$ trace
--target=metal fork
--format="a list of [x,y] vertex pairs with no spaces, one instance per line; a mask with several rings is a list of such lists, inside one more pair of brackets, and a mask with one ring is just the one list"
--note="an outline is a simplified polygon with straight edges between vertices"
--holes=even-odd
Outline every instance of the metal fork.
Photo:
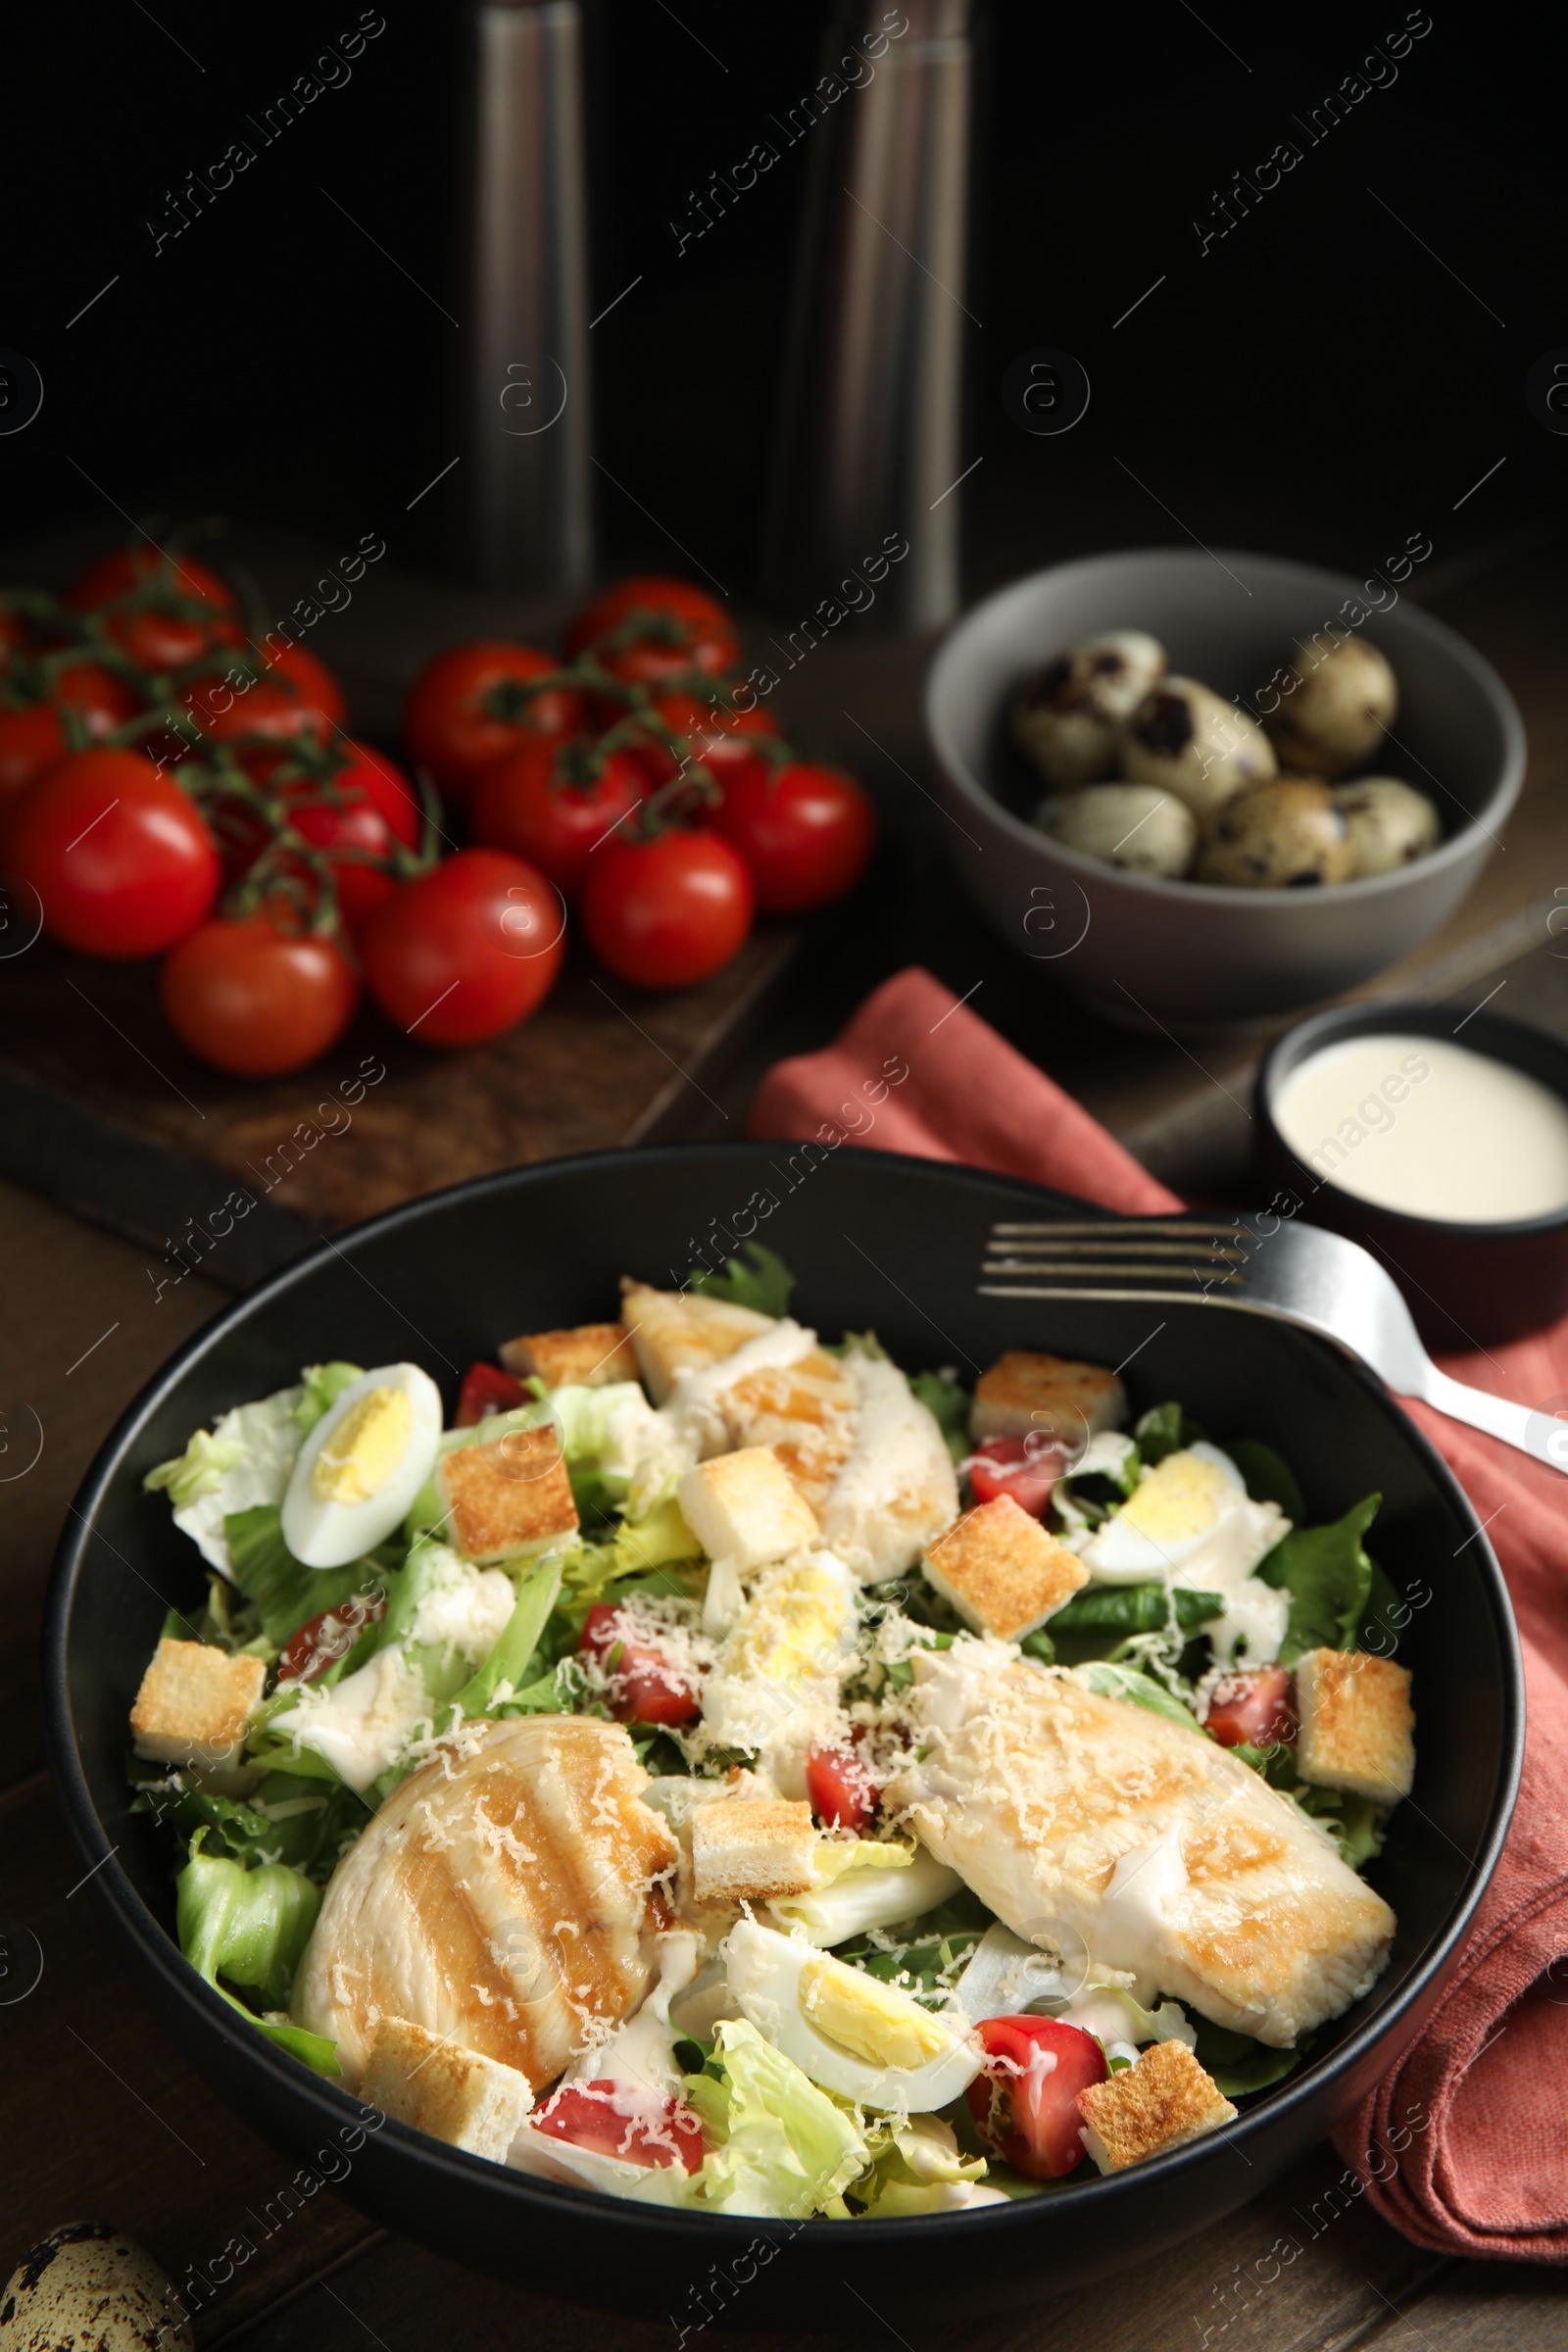
[[1134,1299],[1156,1304],[1201,1302],[1266,1315],[1316,1332],[1364,1363],[1397,1395],[1420,1398],[1447,1416],[1508,1443],[1550,1468],[1568,1475],[1568,1422],[1457,1382],[1439,1369],[1427,1354],[1400,1291],[1383,1267],[1361,1247],[1330,1231],[1281,1220],[1264,1235],[1235,1216],[994,1224],[978,1293],[998,1298]]

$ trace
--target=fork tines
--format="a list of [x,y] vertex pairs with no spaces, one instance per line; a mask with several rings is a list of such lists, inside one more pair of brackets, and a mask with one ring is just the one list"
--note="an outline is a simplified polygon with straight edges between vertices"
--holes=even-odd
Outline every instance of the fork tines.
[[[1173,1297],[1203,1296],[1245,1280],[1249,1238],[1237,1220],[1213,1219],[1001,1222],[993,1227],[979,1289],[982,1296],[1043,1297],[1081,1295],[1086,1285],[1132,1295]],[[1033,1277],[1027,1287],[1009,1278]]]

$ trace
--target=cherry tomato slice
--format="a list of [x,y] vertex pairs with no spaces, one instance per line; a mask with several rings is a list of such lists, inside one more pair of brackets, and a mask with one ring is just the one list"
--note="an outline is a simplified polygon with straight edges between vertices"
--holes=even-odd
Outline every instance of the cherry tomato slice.
[[1024,1437],[1004,1437],[985,1441],[965,1462],[976,1506],[988,1502],[1008,1494],[1020,1507],[1036,1518],[1044,1519],[1055,1482],[1071,1460],[1070,1449],[1055,1440],[1032,1434]]
[[1295,1739],[1298,1727],[1292,1700],[1292,1677],[1285,1668],[1274,1666],[1229,1676],[1214,1687],[1203,1720],[1204,1727],[1219,1743],[1232,1747],[1246,1742],[1264,1749]]
[[812,1748],[807,1758],[806,1775],[807,1793],[814,1814],[825,1826],[859,1831],[869,1823],[875,1813],[877,1801],[875,1787],[862,1760],[851,1750],[843,1748]]
[[471,1364],[463,1381],[454,1426],[463,1428],[473,1427],[492,1414],[509,1411],[528,1402],[530,1394],[513,1375],[490,1363],[477,1361]]
[[1091,2034],[1060,2020],[1029,2015],[985,2019],[977,2029],[986,2056],[982,2070],[965,2093],[977,2131],[1013,2170],[1030,2180],[1054,2180],[1074,2171],[1085,2158],[1078,2094],[1107,2078],[1106,2060],[1099,2041]]
[[675,1673],[654,1645],[637,1640],[629,1629],[626,1614],[612,1603],[599,1603],[590,1608],[579,1642],[579,1651],[598,1658],[610,1685],[612,1713],[616,1720],[675,1726],[691,1721],[700,1711],[699,1693],[685,1678]]
[[387,1605],[384,1594],[356,1595],[309,1621],[291,1636],[279,1658],[277,1681],[279,1689],[287,1684],[314,1681],[353,1647],[361,1630],[383,1616]]
[[702,2126],[694,2111],[670,2099],[655,2103],[645,2083],[599,2080],[561,2087],[528,2119],[534,2128],[571,2143],[649,2168],[681,2166],[689,2175],[700,2170],[704,2157]]

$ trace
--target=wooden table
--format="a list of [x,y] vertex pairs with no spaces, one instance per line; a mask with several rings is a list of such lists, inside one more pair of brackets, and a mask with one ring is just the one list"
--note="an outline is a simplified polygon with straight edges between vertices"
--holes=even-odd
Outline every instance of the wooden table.
[[[0,2159],[4,2268],[44,2229],[75,2217],[109,2218],[143,2239],[175,2277],[243,2238],[253,2245],[207,2313],[200,2341],[294,2352],[371,2341],[396,2352],[426,2346],[580,2345],[604,2328],[564,2304],[493,2285],[377,2230],[328,2187],[271,2235],[256,2217],[293,2169],[223,2108],[136,2003],[101,1938],[43,1772],[34,1643],[48,1557],[76,1482],[114,1417],[173,1348],[223,1302],[224,1290],[198,1274],[155,1297],[144,1219],[116,1234],[112,1184],[84,1203],[95,1221],[1,1181],[0,1576],[9,1638],[0,1649]],[[816,745],[863,767],[890,814],[890,844],[858,900],[817,926],[792,960],[782,941],[706,1039],[699,1020],[681,1068],[604,1113],[653,1135],[739,1133],[757,1073],[776,1053],[824,1042],[876,978],[920,959],[1077,1092],[1165,1176],[1217,1190],[1245,1186],[1246,1084],[1259,1041],[1181,1046],[1105,1029],[1006,953],[953,892],[941,818],[913,787],[924,774],[915,692],[921,649],[877,641],[823,646],[795,682],[789,716]],[[1340,2352],[1370,2343],[1451,2352],[1568,2345],[1568,2297],[1560,2272],[1439,2260],[1417,2251],[1344,2193],[1345,2170],[1325,2145],[1230,2219],[1155,2264],[1136,2260],[1093,2293],[971,2329],[978,2352],[1067,2340],[1080,2352],[1221,2343],[1228,2352]],[[1507,1007],[1568,1030],[1568,985],[1546,923],[1559,876],[1568,889],[1568,810],[1560,788],[1566,705],[1551,666],[1568,604],[1558,554],[1541,546],[1507,551],[1429,598],[1497,661],[1524,706],[1534,747],[1530,786],[1500,856],[1446,934],[1375,988],[1477,1001],[1503,982]],[[414,587],[406,611],[344,664],[373,729],[390,719],[390,690],[421,648]],[[199,1152],[155,1137],[160,1208],[211,1179]],[[906,2339],[846,2296],[821,2314],[824,2344]],[[616,2334],[634,2352],[669,2352],[674,2333],[659,2314]],[[24,1075],[53,1045],[0,1033],[0,1060]],[[478,618],[454,596],[443,634],[459,635]],[[27,1162],[27,1175],[61,1189],[59,1157]],[[325,1200],[320,1222],[356,1212]],[[441,1179],[420,1166],[410,1191]],[[905,2351],[937,2352],[934,2332]]]

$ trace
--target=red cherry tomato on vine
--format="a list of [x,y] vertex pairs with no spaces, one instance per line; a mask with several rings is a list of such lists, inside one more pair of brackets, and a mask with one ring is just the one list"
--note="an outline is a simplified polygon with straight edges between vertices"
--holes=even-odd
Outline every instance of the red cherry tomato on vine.
[[1077,2098],[1082,2091],[1107,2078],[1107,2064],[1100,2042],[1091,2034],[1060,2020],[1031,2015],[985,2019],[977,2029],[986,2056],[981,2074],[969,2084],[966,2096],[977,2131],[1017,2173],[1030,2180],[1054,2180],[1077,2169],[1085,2155]]
[[[682,738],[687,760],[701,760],[720,786],[750,775],[764,779],[772,765],[758,748],[760,739],[777,744],[780,735],[775,721],[761,706],[740,712],[725,705],[710,705],[694,694],[668,693],[656,697],[654,711]],[[667,745],[654,738],[635,748],[632,756],[643,765],[651,784],[657,787],[681,772],[680,759]]]
[[878,1799],[872,1779],[861,1759],[848,1748],[811,1748],[806,1764],[807,1794],[814,1814],[824,1825],[859,1831],[872,1819]]
[[243,919],[208,921],[182,941],[168,957],[160,978],[161,1002],[172,1026],[195,1054],[219,1067],[247,1076],[275,1075],[301,1067],[318,1058],[345,1029],[359,999],[359,979],[336,939],[286,927],[286,918],[263,908]]
[[89,736],[99,739],[145,707],[129,681],[97,662],[85,662],[69,665],[57,675],[50,699],[21,709],[0,709],[0,798],[19,793],[72,753],[60,713],[62,706],[71,705],[83,715]]
[[408,1032],[432,1045],[463,1046],[497,1035],[526,1017],[548,994],[564,956],[564,918],[557,892],[534,866],[490,848],[465,849],[400,889],[370,915],[359,943],[368,987],[385,1013]]
[[166,582],[172,594],[211,605],[218,611],[231,612],[238,609],[234,593],[225,581],[196,558],[178,551],[164,552],[149,545],[116,549],[81,572],[67,592],[65,601],[76,612],[92,611],[154,579]]
[[1298,1724],[1292,1704],[1292,1678],[1286,1668],[1269,1667],[1227,1677],[1213,1689],[1203,1720],[1204,1727],[1221,1745],[1234,1746],[1247,1742],[1263,1749],[1295,1739]]
[[590,650],[605,668],[626,681],[659,682],[695,668],[718,675],[734,667],[740,660],[739,640],[727,613],[717,602],[688,582],[661,575],[638,575],[616,584],[580,612],[567,629],[563,645],[569,658]]
[[[397,889],[397,878],[390,868],[397,845],[416,850],[422,834],[422,809],[410,785],[393,763],[366,745],[340,737],[339,748],[350,756],[324,785],[310,774],[280,775],[290,758],[286,745],[252,751],[243,763],[257,782],[275,791],[296,833],[330,859],[339,908],[347,928],[356,932],[372,910]],[[267,846],[270,836],[257,812],[236,803],[216,818],[227,881],[239,880]]]
[[471,827],[477,841],[530,859],[569,900],[577,894],[592,855],[641,804],[648,780],[631,753],[611,753],[598,775],[583,783],[571,781],[571,767],[560,739],[534,738],[523,742],[482,772],[474,787],[470,807]]
[[581,895],[581,918],[590,946],[611,970],[625,979],[656,989],[682,988],[706,977],[732,959],[752,928],[756,896],[746,866],[728,844],[711,832],[669,829],[648,840],[612,840],[592,860]]
[[[66,602],[77,612],[92,612],[155,581],[168,593],[107,618],[108,633],[144,668],[155,673],[177,668],[198,660],[219,644],[242,644],[243,633],[232,616],[239,611],[237,599],[224,581],[194,558],[173,552],[167,560],[157,549],[149,547],[117,551],[82,573],[68,592]],[[194,603],[209,609],[200,616],[180,608]]]
[[347,704],[338,681],[321,661],[302,644],[289,642],[274,657],[264,648],[269,679],[282,684],[299,701],[337,726],[347,717]]
[[581,721],[581,697],[569,687],[525,691],[560,665],[548,656],[523,644],[489,641],[459,647],[438,658],[416,678],[404,710],[405,742],[411,764],[427,769],[440,791],[457,802],[465,801],[485,767],[532,736],[560,737],[575,732]]
[[7,837],[7,863],[41,899],[45,928],[64,943],[102,957],[134,958],[168,950],[201,922],[215,899],[220,876],[219,858],[207,826],[193,803],[137,752],[100,747],[67,759],[37,782],[18,808]]
[[248,736],[285,741],[304,736],[324,744],[334,731],[328,714],[294,691],[288,683],[267,675],[248,680],[243,673],[223,674],[198,680],[185,694],[185,705],[205,735],[215,742],[236,742]]
[[874,845],[876,826],[870,800],[856,780],[838,769],[798,761],[770,772],[742,772],[724,781],[722,803],[710,811],[709,820],[742,855],[756,882],[759,906],[767,913],[801,913],[841,896],[860,877]]

